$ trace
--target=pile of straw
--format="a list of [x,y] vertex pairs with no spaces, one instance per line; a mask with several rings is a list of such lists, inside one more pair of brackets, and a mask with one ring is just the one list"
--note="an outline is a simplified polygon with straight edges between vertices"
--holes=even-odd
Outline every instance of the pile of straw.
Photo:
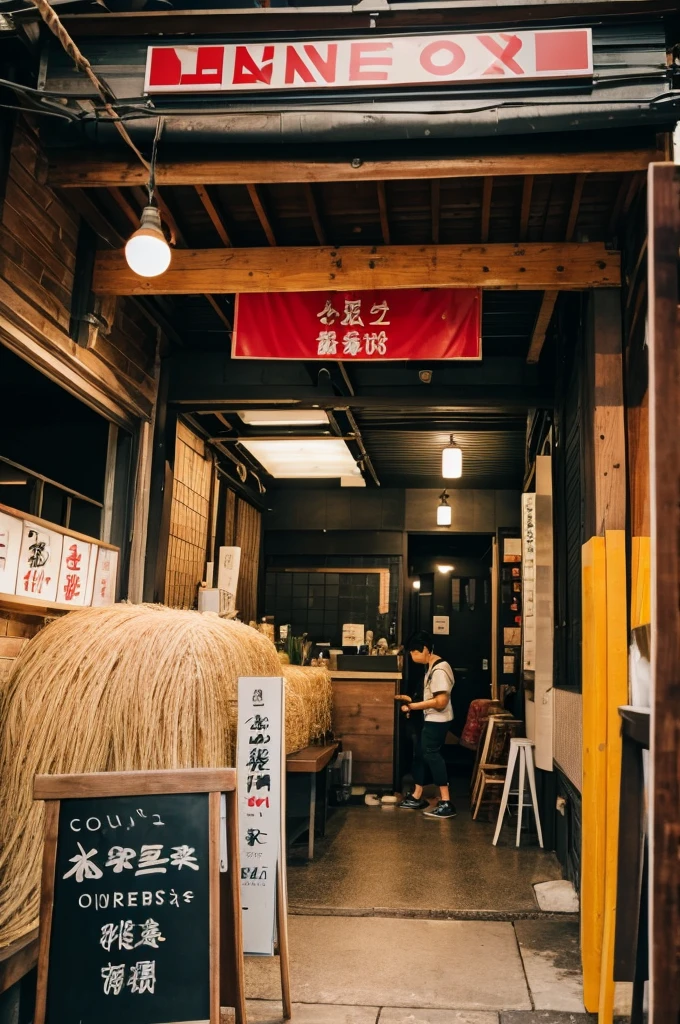
[[[124,605],[75,611],[49,625],[29,643],[17,661],[0,699],[0,946],[8,944],[37,926],[44,806],[31,800],[34,775],[47,774],[233,765],[236,739],[237,684],[238,676],[278,676],[283,673],[275,648],[268,639],[246,625],[213,615],[156,606]],[[330,681],[319,698],[311,681],[291,678],[287,686],[287,752],[306,746],[330,724]]]
[[286,681],[286,733],[288,752],[300,749],[317,740],[321,740],[331,727],[332,695],[331,676],[325,668],[307,667],[284,665],[281,669]]

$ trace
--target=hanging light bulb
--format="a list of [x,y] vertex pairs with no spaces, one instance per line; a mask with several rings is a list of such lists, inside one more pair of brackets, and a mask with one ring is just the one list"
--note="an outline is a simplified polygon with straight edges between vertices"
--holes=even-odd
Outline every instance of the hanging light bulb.
[[149,167],[149,178],[147,186],[148,202],[142,212],[139,228],[130,236],[125,247],[126,260],[131,270],[140,276],[148,278],[158,276],[167,270],[171,261],[171,251],[162,229],[160,213],[154,201],[157,150],[164,123],[163,118],[158,118]]
[[126,260],[130,268],[140,276],[149,278],[158,276],[167,270],[171,261],[171,251],[163,233],[159,211],[154,205],[147,205],[142,212],[140,226],[129,238],[125,247]]
[[413,589],[417,591],[421,589],[421,583],[420,579],[417,579],[413,581]]
[[453,434],[450,437],[450,444],[442,452],[442,476],[446,479],[456,479],[462,477],[462,450],[454,444]]
[[452,510],[448,503],[448,495],[446,491],[440,495],[440,503],[437,509],[437,515],[436,520],[438,526],[451,526],[452,520]]

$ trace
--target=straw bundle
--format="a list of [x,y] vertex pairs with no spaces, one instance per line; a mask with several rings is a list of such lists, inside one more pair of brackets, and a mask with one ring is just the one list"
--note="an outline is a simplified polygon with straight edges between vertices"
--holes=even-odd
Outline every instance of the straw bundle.
[[[286,734],[289,751],[299,749],[314,741],[322,738],[331,729],[332,691],[331,676],[325,668],[303,667],[284,665],[282,671],[286,681]],[[304,720],[305,738],[300,726]],[[291,746],[291,742],[297,742],[296,746]],[[293,705],[297,709],[293,713]]]
[[[12,942],[37,925],[44,806],[32,802],[33,775],[114,770],[130,770],[233,765],[237,678],[242,675],[280,676],[281,672],[275,649],[267,638],[246,626],[211,615],[152,606],[121,605],[75,611],[51,624],[33,639],[16,662],[0,702],[0,946]],[[296,716],[302,710],[296,701]]]

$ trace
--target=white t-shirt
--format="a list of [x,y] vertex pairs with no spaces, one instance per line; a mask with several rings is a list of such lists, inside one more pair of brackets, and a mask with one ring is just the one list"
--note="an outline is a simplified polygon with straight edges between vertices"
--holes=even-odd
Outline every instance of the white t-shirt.
[[443,722],[452,721],[454,716],[450,695],[455,682],[453,671],[451,667],[447,662],[440,660],[431,667],[425,675],[424,684],[424,701],[431,700],[437,694],[446,692],[448,699],[447,705],[441,710],[434,708],[426,708],[423,713],[426,721]]

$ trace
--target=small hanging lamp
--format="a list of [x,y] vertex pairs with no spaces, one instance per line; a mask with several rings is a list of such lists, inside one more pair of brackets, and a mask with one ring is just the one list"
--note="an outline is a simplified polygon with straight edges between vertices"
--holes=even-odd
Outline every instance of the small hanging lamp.
[[129,238],[125,247],[125,257],[130,269],[139,276],[148,278],[158,276],[167,270],[171,261],[171,250],[163,232],[160,213],[154,199],[155,187],[155,172],[158,143],[164,120],[159,119],[153,145],[152,155],[149,170],[149,180],[147,185],[148,201],[142,212],[139,227]]
[[445,490],[440,496],[440,503],[437,509],[437,514],[436,518],[437,526],[451,526],[452,520],[452,511],[451,507],[448,503],[448,494]]
[[442,452],[442,475],[444,479],[459,479],[462,475],[462,449],[454,444],[454,439],[451,433],[449,446],[445,447]]

